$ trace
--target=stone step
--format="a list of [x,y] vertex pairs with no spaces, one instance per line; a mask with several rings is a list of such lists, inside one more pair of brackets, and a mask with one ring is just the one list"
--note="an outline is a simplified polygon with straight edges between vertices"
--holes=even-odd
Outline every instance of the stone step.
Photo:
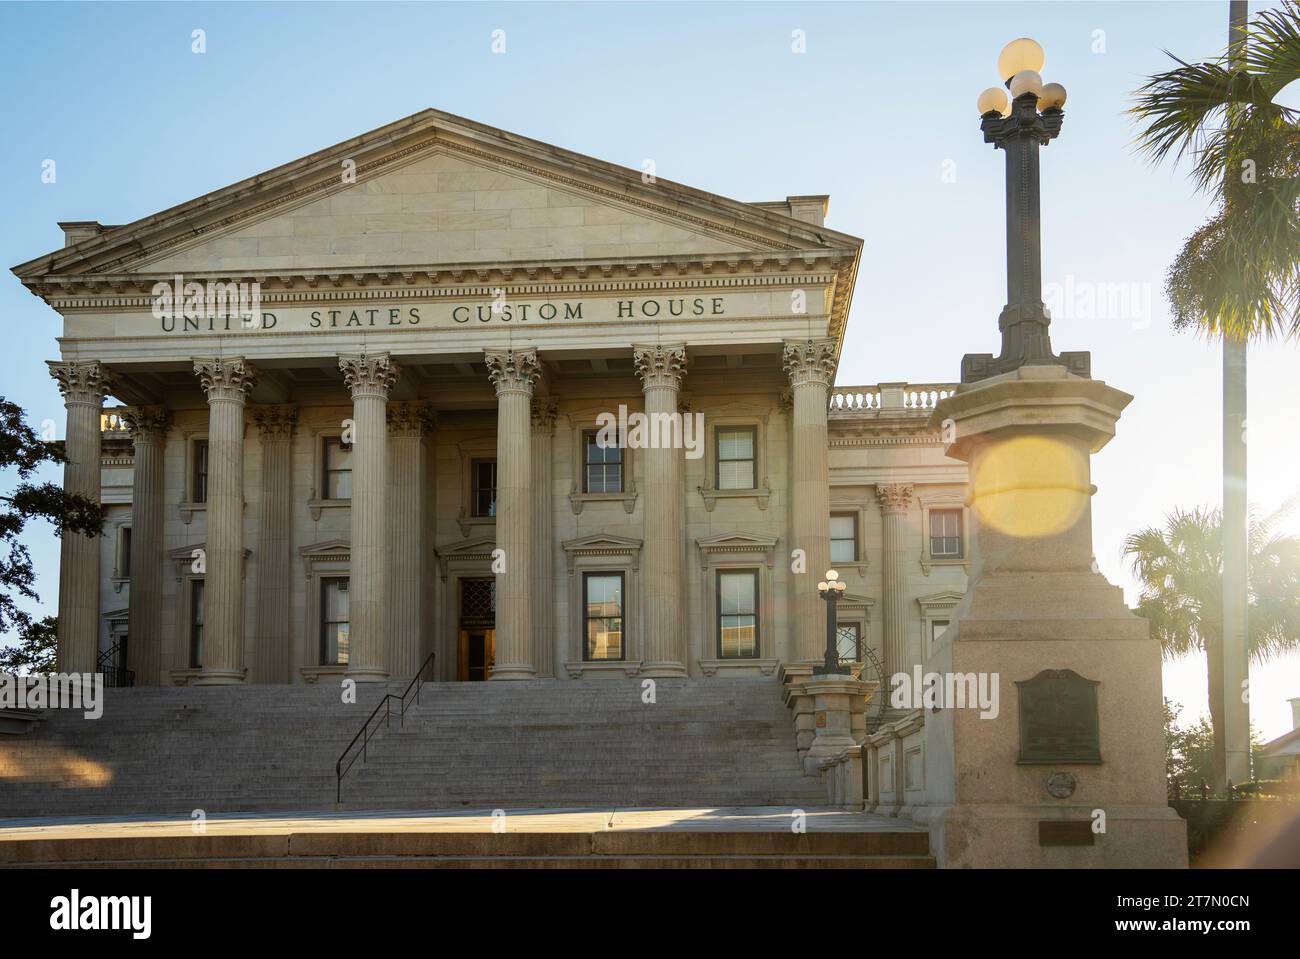
[[926,833],[918,831],[740,832],[611,830],[603,832],[307,832],[271,835],[176,836],[0,840],[0,865],[10,868],[37,867],[113,867],[118,866],[251,867],[322,866],[337,867],[556,868],[934,868]]

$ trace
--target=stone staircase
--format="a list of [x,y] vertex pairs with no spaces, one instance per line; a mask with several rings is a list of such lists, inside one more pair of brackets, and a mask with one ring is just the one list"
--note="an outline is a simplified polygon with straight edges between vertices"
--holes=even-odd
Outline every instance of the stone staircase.
[[[775,679],[658,680],[656,704],[643,704],[640,680],[425,684],[419,703],[371,740],[366,763],[358,761],[342,785],[345,809],[401,809],[629,806],[825,806],[824,787],[802,773],[796,760],[792,722]],[[335,760],[384,692],[401,693],[403,684],[360,686],[357,704],[342,704],[338,685],[109,689],[101,719],[89,722],[78,712],[48,711],[34,733],[0,739],[0,818],[22,817],[324,809],[335,802]]]

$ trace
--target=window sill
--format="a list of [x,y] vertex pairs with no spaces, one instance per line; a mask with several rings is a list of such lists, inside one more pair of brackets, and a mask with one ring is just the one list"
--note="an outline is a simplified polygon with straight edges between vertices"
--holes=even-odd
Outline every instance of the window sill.
[[703,498],[706,510],[712,512],[718,499],[738,499],[751,498],[756,500],[757,505],[760,510],[766,510],[771,496],[771,491],[768,487],[731,490],[723,490],[710,488],[696,487]]
[[574,515],[581,515],[586,504],[591,503],[621,503],[626,514],[633,514],[638,495],[635,485],[623,492],[613,493],[591,493],[571,491],[569,495],[570,504]]
[[456,519],[463,538],[468,538],[473,528],[477,526],[488,526],[495,527],[496,517],[467,516],[462,514]]
[[319,521],[323,509],[335,509],[350,508],[351,504],[351,499],[325,499],[313,498],[308,501],[308,505],[313,521]]
[[589,674],[596,674],[623,673],[627,678],[631,678],[639,672],[642,665],[641,661],[621,660],[617,661],[580,661],[564,663],[564,667],[570,679],[580,679]]
[[923,556],[921,560],[921,568],[924,575],[929,576],[931,572],[932,567],[966,567],[968,562],[967,558],[947,558],[935,559],[928,556]]
[[347,664],[333,664],[327,665],[304,666],[300,668],[300,673],[305,683],[315,685],[321,677],[338,676],[343,676],[347,669]]
[[730,658],[704,659],[698,661],[698,665],[706,677],[712,677],[721,672],[735,672],[756,673],[766,676],[772,676],[780,663],[776,658]]
[[842,573],[847,570],[855,572],[859,575],[865,575],[869,564],[865,559],[852,561],[837,561],[833,559],[830,562],[830,568]]
[[130,576],[115,576],[110,579],[115,593],[120,593],[124,585],[129,587],[130,581]]
[[207,506],[207,502],[187,502],[179,503],[179,508],[180,516],[184,524],[189,525],[191,522],[194,514],[198,512],[206,512]]

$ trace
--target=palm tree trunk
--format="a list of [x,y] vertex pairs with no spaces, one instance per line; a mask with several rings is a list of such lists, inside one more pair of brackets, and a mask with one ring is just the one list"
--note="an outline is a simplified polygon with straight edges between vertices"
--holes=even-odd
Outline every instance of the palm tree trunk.
[[1205,648],[1207,659],[1209,709],[1214,741],[1213,758],[1214,782],[1210,784],[1216,794],[1226,794],[1226,742],[1224,718],[1225,697],[1223,661],[1223,644],[1219,639],[1206,637]]
[[[1217,790],[1225,790],[1227,780],[1237,785],[1249,780],[1249,707],[1244,695],[1248,676],[1247,626],[1248,604],[1247,562],[1248,542],[1246,417],[1247,413],[1247,343],[1245,338],[1223,334],[1223,500],[1222,523],[1223,549],[1223,624],[1219,666],[1220,683],[1215,685],[1219,698],[1219,719],[1215,720],[1216,744],[1216,773],[1224,778],[1215,784]],[[1245,0],[1230,2],[1229,31],[1229,51],[1235,66],[1240,67],[1245,54],[1247,7]],[[1224,753],[1224,766],[1217,766],[1221,742]]]

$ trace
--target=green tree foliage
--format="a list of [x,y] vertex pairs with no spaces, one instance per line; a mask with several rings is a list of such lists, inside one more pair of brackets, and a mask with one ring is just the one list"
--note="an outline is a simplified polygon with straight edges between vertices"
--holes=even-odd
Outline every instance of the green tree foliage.
[[28,671],[54,666],[47,648],[54,632],[53,619],[37,621],[19,605],[22,600],[37,601],[34,570],[28,548],[19,539],[29,520],[44,519],[52,523],[56,536],[66,532],[94,537],[100,534],[104,517],[102,505],[88,498],[67,493],[55,483],[31,483],[31,474],[44,462],[61,463],[67,461],[61,445],[43,441],[26,421],[21,407],[0,397],[0,470],[14,469],[18,481],[7,495],[0,496],[0,634],[20,637],[18,649],[1,651],[0,667],[9,670],[9,664],[22,666]]

